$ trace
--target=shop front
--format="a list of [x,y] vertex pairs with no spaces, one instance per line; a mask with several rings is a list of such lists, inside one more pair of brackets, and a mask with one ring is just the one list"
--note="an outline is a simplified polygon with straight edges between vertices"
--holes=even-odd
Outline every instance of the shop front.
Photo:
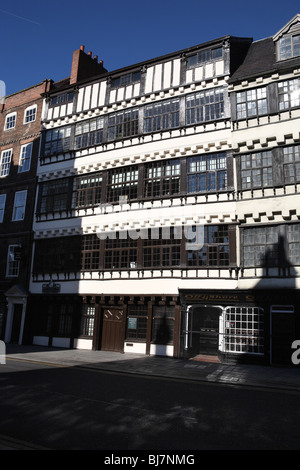
[[300,339],[299,317],[299,293],[295,291],[261,290],[246,291],[236,290],[228,291],[198,290],[180,290],[181,312],[181,330],[180,345],[181,357],[192,358],[203,355],[215,356],[222,362],[243,362],[267,364],[286,363],[291,364],[292,346],[293,341]]

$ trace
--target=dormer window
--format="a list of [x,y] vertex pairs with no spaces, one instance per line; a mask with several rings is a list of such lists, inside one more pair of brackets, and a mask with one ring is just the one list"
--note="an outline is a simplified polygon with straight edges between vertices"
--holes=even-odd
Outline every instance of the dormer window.
[[300,55],[300,34],[293,36],[288,36],[284,37],[279,40],[279,60],[284,60],[292,58]]
[[293,18],[277,33],[273,36],[273,40],[276,46],[276,50],[277,60],[280,61],[287,60],[296,57],[300,57],[300,15],[298,14]]

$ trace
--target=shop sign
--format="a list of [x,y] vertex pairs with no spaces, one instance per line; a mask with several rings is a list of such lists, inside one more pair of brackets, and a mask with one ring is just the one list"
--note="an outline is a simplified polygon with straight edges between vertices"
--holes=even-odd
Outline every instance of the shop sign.
[[255,298],[252,294],[232,293],[194,293],[182,293],[182,297],[183,301],[187,303],[191,302],[195,303],[196,302],[207,302],[220,303],[243,302],[254,302]]

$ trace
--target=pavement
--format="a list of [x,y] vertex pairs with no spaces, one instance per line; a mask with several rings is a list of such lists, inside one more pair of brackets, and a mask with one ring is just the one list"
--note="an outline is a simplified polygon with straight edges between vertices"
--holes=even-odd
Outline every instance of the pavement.
[[[76,367],[94,369],[108,373],[119,373],[137,376],[158,377],[171,380],[179,380],[235,386],[259,387],[286,391],[300,392],[300,365],[282,366],[276,366],[248,364],[226,364],[218,362],[212,358],[203,356],[195,360],[155,356],[146,356],[141,354],[83,350],[53,348],[36,346],[14,345],[7,344],[6,349],[5,362],[17,360],[34,362],[41,367],[51,366],[60,367]],[[0,450],[43,450],[11,439],[4,436],[0,436]]]
[[82,367],[96,369],[108,372],[147,376],[162,377],[172,379],[179,379],[214,383],[242,385],[300,391],[300,366],[275,366],[247,364],[227,364],[216,362],[213,358],[202,356],[196,360],[157,356],[146,356],[142,354],[84,350],[74,349],[65,349],[35,346],[8,345],[6,347],[6,362],[18,359],[40,363],[64,367]]

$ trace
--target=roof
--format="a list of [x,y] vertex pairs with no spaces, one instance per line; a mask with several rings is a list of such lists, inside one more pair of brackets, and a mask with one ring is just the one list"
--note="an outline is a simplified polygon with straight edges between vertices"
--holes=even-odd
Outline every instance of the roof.
[[290,30],[291,26],[296,25],[300,20],[300,15],[296,15],[291,21],[274,36],[253,42],[249,48],[248,52],[242,64],[237,69],[231,77],[229,82],[233,83],[262,76],[267,76],[276,73],[293,71],[296,68],[300,68],[300,56],[286,60],[280,61],[276,61],[276,41],[286,32]]

